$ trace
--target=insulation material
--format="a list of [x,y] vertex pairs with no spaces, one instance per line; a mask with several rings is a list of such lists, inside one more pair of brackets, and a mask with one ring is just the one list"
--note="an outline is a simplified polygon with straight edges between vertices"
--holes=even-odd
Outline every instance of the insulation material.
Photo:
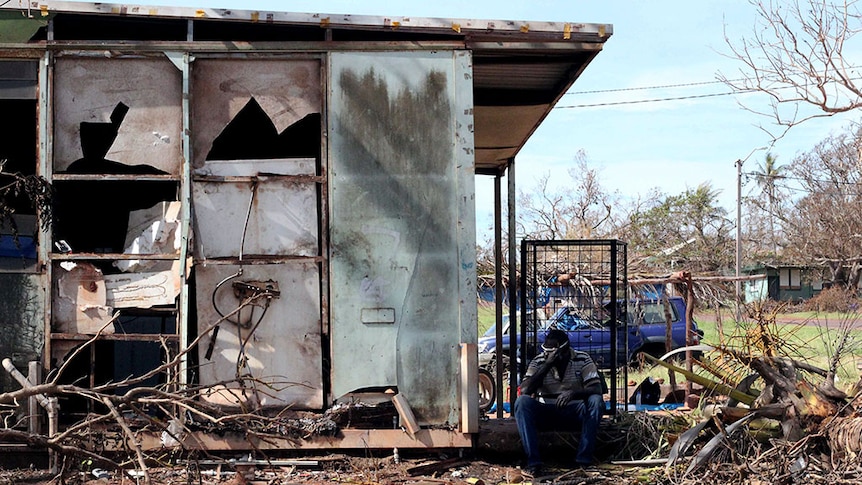
[[162,173],[178,175],[181,160],[182,100],[182,79],[180,71],[166,58],[108,59],[63,57],[57,59],[54,69],[54,172],[65,172],[74,164],[73,173]]
[[[193,133],[192,138],[193,168],[203,167],[205,160],[213,160],[209,155],[218,137],[240,114],[259,117],[262,113],[270,124],[266,127],[272,136],[284,135],[288,128],[315,113],[320,114],[321,98],[321,81],[319,60],[257,60],[197,59],[194,64],[192,79],[195,93],[192,106]],[[246,145],[253,145],[259,142],[253,137],[265,135],[259,127],[240,140]],[[225,159],[243,159],[284,158],[277,153],[273,155],[231,156]],[[319,117],[316,132],[320,132]]]
[[56,275],[56,289],[52,309],[55,331],[65,333],[95,334],[100,330],[104,333],[114,333],[113,325],[105,326],[112,316],[112,309],[107,304],[107,294],[104,276],[100,270],[91,264],[80,262],[63,262],[57,266]]
[[[124,254],[179,254],[181,240],[179,236],[181,203],[177,201],[171,202],[162,202],[148,209],[130,212]],[[156,271],[168,269],[173,266],[172,262],[152,260],[120,260],[113,264],[123,272],[136,271]]]
[[[216,404],[253,407],[290,406],[294,409],[321,409],[323,405],[322,350],[319,270],[315,263],[259,264],[242,266],[227,264],[201,264],[196,267],[196,285],[198,324],[199,332],[207,332],[198,346],[200,363],[200,384],[214,386],[204,399]],[[281,290],[279,297],[269,300],[268,308],[262,299],[231,317],[240,325],[227,321],[221,322],[214,342],[212,325],[242,304],[232,285],[250,281],[273,281]],[[211,345],[210,358],[205,357]],[[231,278],[241,270],[242,274]]]
[[106,304],[113,308],[148,308],[159,305],[173,305],[180,291],[181,286],[180,269],[180,260],[172,261],[171,270],[158,272],[127,273],[115,275],[108,275],[104,276],[106,291]]

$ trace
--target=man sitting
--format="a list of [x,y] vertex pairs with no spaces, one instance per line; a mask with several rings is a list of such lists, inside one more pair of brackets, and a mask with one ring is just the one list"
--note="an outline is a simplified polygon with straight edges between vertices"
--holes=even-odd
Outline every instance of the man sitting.
[[553,329],[548,332],[540,354],[532,360],[520,385],[520,395],[515,402],[514,413],[520,436],[527,458],[527,471],[534,476],[540,473],[542,463],[538,446],[538,431],[543,430],[572,429],[581,423],[581,434],[575,463],[578,467],[592,465],[597,431],[604,408],[601,381],[596,365],[588,354],[571,349],[567,334],[560,330]]

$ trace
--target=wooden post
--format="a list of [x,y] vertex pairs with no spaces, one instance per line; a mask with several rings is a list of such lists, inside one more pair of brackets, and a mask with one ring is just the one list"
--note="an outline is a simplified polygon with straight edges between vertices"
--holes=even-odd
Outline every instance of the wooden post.
[[479,429],[478,374],[478,357],[477,344],[467,343],[460,343],[460,349],[461,353],[460,357],[460,378],[461,414],[460,431],[463,433],[477,433]]
[[[42,427],[40,407],[39,402],[36,396],[30,396],[28,399],[28,433],[37,435],[42,433]],[[42,382],[41,373],[41,366],[39,362],[35,361],[31,361],[28,365],[28,373],[27,380],[33,385],[37,385]]]

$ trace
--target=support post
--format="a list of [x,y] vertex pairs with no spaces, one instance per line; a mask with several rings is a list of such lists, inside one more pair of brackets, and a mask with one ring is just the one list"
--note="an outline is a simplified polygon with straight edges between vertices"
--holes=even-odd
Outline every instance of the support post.
[[497,173],[494,179],[494,250],[495,272],[495,357],[496,369],[495,378],[496,386],[495,400],[497,404],[496,414],[498,418],[503,418],[503,407],[501,403],[504,401],[503,382],[503,352],[502,348],[503,337],[502,314],[503,289],[502,278],[502,233],[501,173]]
[[[36,396],[32,396],[28,398],[28,433],[35,435],[42,434],[42,428],[40,407],[39,402]],[[28,374],[27,379],[31,384],[36,385],[42,381],[41,373],[41,366],[39,362],[35,361],[31,361],[28,365]]]
[[508,184],[507,194],[508,198],[508,243],[509,262],[508,291],[510,318],[509,322],[510,332],[510,359],[509,394],[510,410],[514,414],[514,404],[517,398],[518,376],[516,370],[518,366],[517,355],[517,342],[518,314],[518,284],[516,254],[516,214],[515,159],[510,157],[507,168]]
[[737,169],[737,196],[736,219],[736,236],[735,259],[735,277],[737,278],[735,282],[735,302],[736,320],[741,321],[741,304],[742,300],[741,293],[741,283],[740,279],[741,273],[741,255],[742,251],[741,238],[741,226],[742,180],[742,160],[737,160],[735,164]]

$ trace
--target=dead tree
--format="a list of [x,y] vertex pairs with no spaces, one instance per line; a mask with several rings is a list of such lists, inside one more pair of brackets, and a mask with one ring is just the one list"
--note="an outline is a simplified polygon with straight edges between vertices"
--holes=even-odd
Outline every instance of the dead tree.
[[784,136],[790,128],[809,119],[852,111],[862,106],[862,79],[858,75],[855,59],[843,50],[862,29],[862,17],[855,1],[843,2],[832,2],[825,0],[782,1],[768,0],[749,0],[756,13],[756,20],[750,36],[737,40],[731,39],[725,30],[725,40],[730,50],[728,56],[740,62],[741,66],[737,72],[730,74],[719,73],[719,79],[738,92],[762,92],[770,97],[769,111],[743,105],[746,109],[769,118],[781,128],[781,132],[771,134],[776,139]]

